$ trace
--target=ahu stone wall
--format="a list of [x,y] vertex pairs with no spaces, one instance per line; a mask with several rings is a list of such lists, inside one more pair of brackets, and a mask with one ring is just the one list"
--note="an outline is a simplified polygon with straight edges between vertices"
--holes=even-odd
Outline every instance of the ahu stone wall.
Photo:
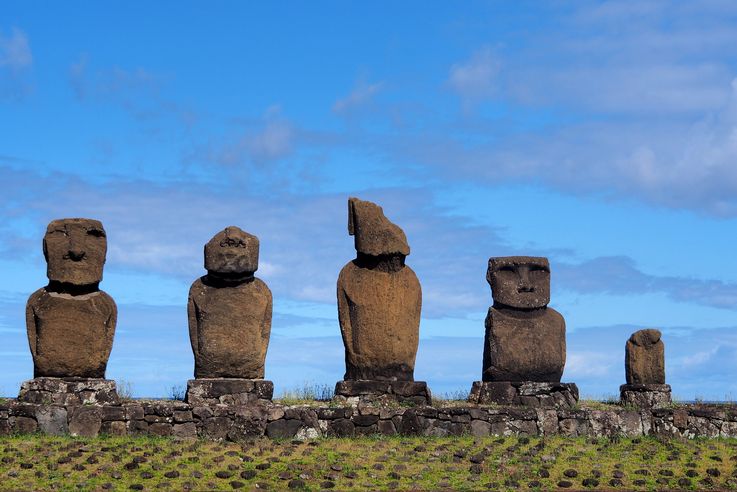
[[655,435],[693,437],[737,437],[737,405],[677,405],[660,409],[636,409],[614,405],[601,405],[602,409],[586,408],[556,410],[517,406],[401,407],[357,406],[289,406],[271,404],[193,406],[180,401],[133,401],[115,405],[60,405],[27,403],[9,399],[0,405],[0,435],[37,432],[57,435],[68,434],[82,436],[115,435],[150,435],[237,441],[264,436],[272,438],[311,439],[323,436],[402,435],[444,436],[469,434],[474,436],[509,435],[622,436]]

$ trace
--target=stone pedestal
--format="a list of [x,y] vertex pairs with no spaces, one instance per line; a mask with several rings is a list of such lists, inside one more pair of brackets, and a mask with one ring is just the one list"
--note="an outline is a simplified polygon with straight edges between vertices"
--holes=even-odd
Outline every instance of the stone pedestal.
[[103,405],[120,405],[120,400],[117,393],[115,381],[104,379],[39,377],[23,382],[17,400],[28,403],[59,405],[69,406],[94,404]]
[[671,403],[671,387],[667,384],[625,384],[620,386],[620,403],[623,405],[629,405],[644,408],[654,408],[665,407]]
[[393,402],[408,403],[414,405],[431,405],[431,393],[425,382],[417,381],[394,381],[372,380],[344,380],[336,383],[334,401],[356,403],[386,403]]
[[579,396],[578,387],[573,383],[523,382],[508,382],[504,381],[498,382],[474,381],[468,400],[472,403],[483,404],[512,405],[520,405],[538,408],[572,408],[577,404]]
[[271,402],[273,395],[273,382],[268,380],[256,379],[216,378],[203,378],[188,381],[185,401],[193,406],[222,404],[227,405],[245,405],[258,402]]

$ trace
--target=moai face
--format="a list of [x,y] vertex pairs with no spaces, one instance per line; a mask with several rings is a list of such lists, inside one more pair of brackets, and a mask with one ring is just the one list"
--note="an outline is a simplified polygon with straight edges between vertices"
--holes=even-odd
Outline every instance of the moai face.
[[210,274],[233,275],[243,275],[252,274],[258,269],[259,241],[257,237],[247,233],[235,226],[229,226],[217,234],[205,245],[204,252],[205,260],[204,265]]
[[505,257],[490,258],[487,273],[487,280],[491,286],[494,303],[520,309],[530,309],[546,307],[550,300],[550,274],[549,263],[546,258],[540,257],[513,256]]
[[47,276],[49,280],[76,285],[86,285],[99,283],[102,279],[107,247],[106,234],[101,222],[97,220],[78,218],[55,220],[49,223],[43,242],[43,249],[47,264]]
[[348,228],[349,234],[355,236],[355,248],[358,253],[374,256],[397,255],[407,256],[411,252],[406,237],[402,229],[387,219],[384,215],[381,207],[369,201],[364,201],[357,198],[348,198]]

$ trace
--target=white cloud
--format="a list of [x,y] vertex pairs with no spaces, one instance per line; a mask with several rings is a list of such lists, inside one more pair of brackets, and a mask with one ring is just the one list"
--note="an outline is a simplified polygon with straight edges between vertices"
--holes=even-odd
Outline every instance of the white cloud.
[[19,29],[14,27],[7,36],[0,32],[0,67],[6,67],[14,72],[29,68],[33,62],[33,58],[28,38],[25,32]]
[[151,95],[157,92],[162,81],[162,77],[143,67],[125,68],[118,66],[103,68],[91,68],[91,63],[88,54],[82,54],[77,61],[71,64],[68,71],[69,83],[76,97],[81,101],[91,99],[99,101],[111,101],[128,105],[132,105],[144,95]]
[[383,88],[384,84],[383,82],[379,82],[371,84],[362,78],[358,82],[350,94],[337,100],[334,104],[332,109],[336,113],[344,113],[356,108],[364,105],[370,102],[377,93]]
[[263,164],[279,160],[291,154],[293,150],[296,136],[294,128],[290,121],[283,117],[279,106],[271,106],[267,111],[257,126],[252,125],[235,138],[215,150],[211,158],[223,165],[231,166],[252,163]]
[[472,55],[468,60],[452,65],[448,80],[449,86],[465,100],[472,102],[487,98],[493,95],[497,88],[497,79],[501,66],[500,61],[491,48],[484,47]]
[[246,148],[254,161],[264,161],[276,159],[283,157],[289,154],[292,150],[293,132],[291,125],[284,120],[268,120],[263,130],[258,133],[251,135],[245,137]]

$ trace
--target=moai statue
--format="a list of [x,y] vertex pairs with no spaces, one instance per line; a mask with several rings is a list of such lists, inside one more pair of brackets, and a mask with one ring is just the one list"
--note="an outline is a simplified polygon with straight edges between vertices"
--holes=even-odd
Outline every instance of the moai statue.
[[485,336],[482,375],[482,381],[474,383],[470,397],[471,401],[482,403],[500,403],[558,407],[574,405],[579,397],[577,389],[574,384],[560,383],[566,358],[565,322],[561,314],[547,306],[550,300],[550,268],[547,258],[520,256],[489,258],[487,278],[492,290],[493,304],[489,309],[485,323]]
[[215,235],[204,247],[204,264],[207,274],[193,282],[189,292],[188,311],[190,340],[195,360],[195,379],[188,382],[187,400],[191,403],[245,403],[257,399],[270,400],[273,394],[273,382],[263,380],[266,354],[270,337],[272,313],[272,294],[265,283],[253,275],[258,268],[259,248],[259,238],[231,225]]
[[59,404],[117,402],[114,381],[104,380],[107,363],[111,351],[116,324],[117,310],[114,300],[98,287],[102,279],[107,247],[106,234],[100,221],[89,219],[74,218],[50,221],[43,239],[43,250],[47,265],[48,285],[34,292],[27,301],[26,318],[28,340],[34,363],[34,379],[23,384],[19,398],[24,401],[44,400]]
[[339,275],[337,284],[338,314],[345,350],[346,372],[343,380],[336,385],[336,396],[348,398],[359,396],[364,399],[381,398],[385,397],[404,401],[422,403],[429,401],[430,395],[425,382],[414,382],[414,368],[419,339],[419,330],[421,306],[421,286],[413,270],[405,264],[405,258],[411,252],[404,232],[384,216],[382,208],[372,202],[351,198],[348,202],[348,232],[355,237],[356,258],[344,266]]
[[633,333],[626,343],[625,348],[625,377],[627,384],[620,386],[620,399],[623,404],[632,405],[640,407],[655,407],[667,405],[671,402],[671,387],[665,383],[664,345],[661,339],[661,332],[656,329],[644,329]]

